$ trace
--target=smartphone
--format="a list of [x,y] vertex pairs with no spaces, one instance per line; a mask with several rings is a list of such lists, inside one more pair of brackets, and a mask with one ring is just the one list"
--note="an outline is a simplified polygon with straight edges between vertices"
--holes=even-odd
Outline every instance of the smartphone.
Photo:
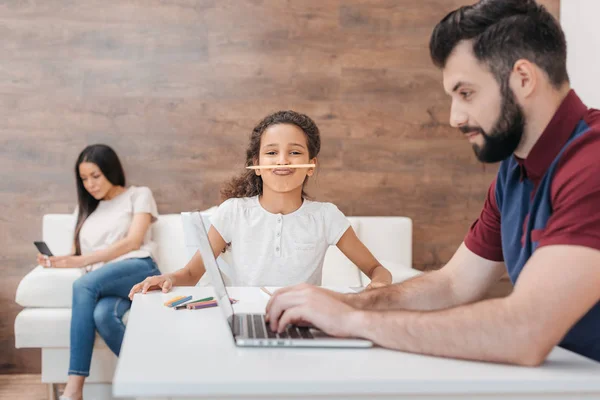
[[35,241],[34,244],[37,248],[40,253],[47,256],[53,256],[52,252],[50,250],[47,245],[44,241]]

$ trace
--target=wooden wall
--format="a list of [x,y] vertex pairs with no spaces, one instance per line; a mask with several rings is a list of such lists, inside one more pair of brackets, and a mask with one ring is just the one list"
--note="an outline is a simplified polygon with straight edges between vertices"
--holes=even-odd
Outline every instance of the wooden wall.
[[[449,101],[442,89],[440,72],[431,65],[427,45],[432,28],[448,11],[473,0],[289,0],[184,0],[158,1],[87,0],[75,2],[63,0],[13,1],[0,3],[0,267],[0,373],[34,373],[40,370],[39,350],[14,350],[13,322],[20,309],[13,301],[18,282],[34,265],[35,250],[31,242],[41,237],[42,214],[71,212],[75,204],[74,160],[84,145],[101,142],[113,146],[124,160],[129,183],[152,187],[161,213],[171,213],[218,204],[220,183],[241,169],[248,134],[256,122],[272,111],[291,108],[314,117],[322,131],[321,169],[310,191],[320,200],[335,202],[347,215],[403,215],[414,219],[414,264],[424,270],[440,267],[452,255],[478,211],[496,168],[477,163],[467,142],[458,132],[448,127]],[[559,0],[545,0],[553,13],[558,14]]]

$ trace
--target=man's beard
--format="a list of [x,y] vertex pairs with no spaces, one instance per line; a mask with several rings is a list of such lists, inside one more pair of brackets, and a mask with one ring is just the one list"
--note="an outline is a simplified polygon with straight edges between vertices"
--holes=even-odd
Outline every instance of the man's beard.
[[476,132],[480,133],[484,139],[484,144],[481,146],[473,143],[473,149],[476,156],[480,161],[487,163],[493,163],[501,161],[509,157],[517,148],[521,141],[522,136],[525,123],[525,118],[522,109],[516,101],[512,90],[508,89],[506,94],[503,98],[503,102],[500,115],[498,119],[488,134],[481,128],[477,128],[465,126],[459,128],[463,134]]

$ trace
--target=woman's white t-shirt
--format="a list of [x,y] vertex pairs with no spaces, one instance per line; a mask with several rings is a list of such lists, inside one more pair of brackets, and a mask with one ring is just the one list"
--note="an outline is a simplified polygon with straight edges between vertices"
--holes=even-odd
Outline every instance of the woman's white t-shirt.
[[[132,223],[135,214],[144,213],[151,214],[153,223],[158,218],[157,205],[149,188],[131,186],[111,200],[101,200],[96,209],[85,221],[80,232],[80,243],[82,255],[105,249],[120,240],[126,237]],[[152,238],[152,230],[148,229],[140,248],[122,255],[110,262],[127,259],[154,257],[156,252],[156,244]],[[105,264],[101,262],[93,265],[94,269]]]
[[321,284],[323,261],[329,245],[335,245],[350,226],[348,219],[334,204],[305,200],[299,209],[287,215],[270,213],[261,206],[257,196],[248,198],[233,198],[222,203],[211,217],[212,224],[227,243],[231,243],[230,248],[234,272],[232,279],[232,286],[286,286],[300,283]]

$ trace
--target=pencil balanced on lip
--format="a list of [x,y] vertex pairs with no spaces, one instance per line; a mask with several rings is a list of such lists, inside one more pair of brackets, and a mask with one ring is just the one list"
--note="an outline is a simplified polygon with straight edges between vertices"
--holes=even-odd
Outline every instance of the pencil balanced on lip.
[[247,166],[246,169],[254,170],[261,169],[280,169],[301,168],[315,168],[317,164],[290,164],[288,165],[263,165],[251,166]]

